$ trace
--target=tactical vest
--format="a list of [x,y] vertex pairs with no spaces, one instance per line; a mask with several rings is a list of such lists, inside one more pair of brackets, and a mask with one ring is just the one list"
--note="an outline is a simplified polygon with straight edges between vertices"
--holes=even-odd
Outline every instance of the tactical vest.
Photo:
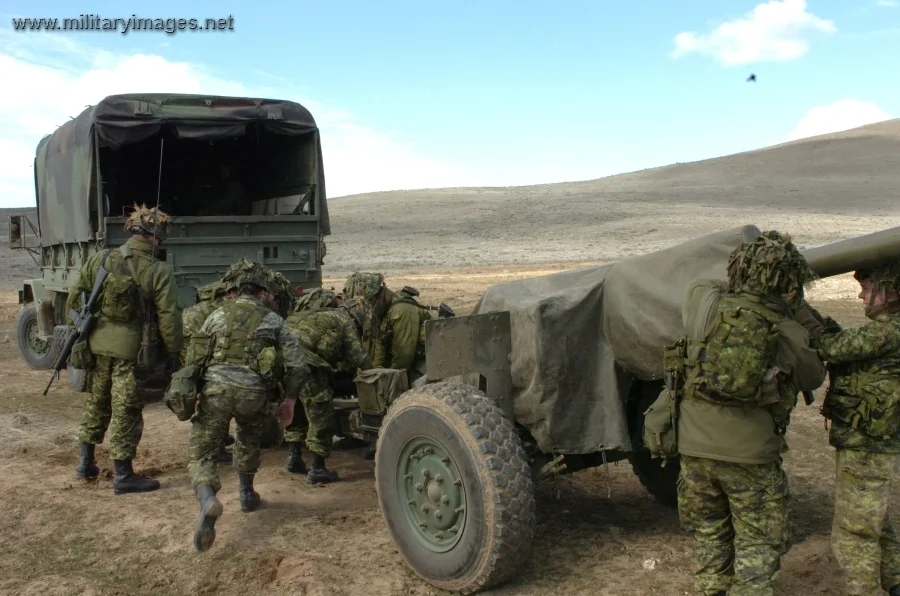
[[[757,297],[746,294],[735,296],[726,294],[721,297],[715,319],[715,324],[703,341],[694,342],[686,338],[683,345],[684,399],[702,399],[722,404],[761,404],[760,397],[766,394],[773,404],[777,399],[777,384],[772,366],[776,354],[780,323],[785,315],[772,311]],[[671,358],[674,354],[668,352],[667,357]]]
[[283,375],[283,365],[274,345],[263,346],[258,352],[254,351],[260,347],[254,340],[256,331],[268,313],[268,309],[259,305],[235,302],[223,306],[227,311],[224,330],[217,330],[209,335],[198,333],[191,337],[188,358],[189,364],[200,366],[204,369],[215,365],[228,364],[248,367],[263,378],[267,385],[276,385]]
[[[141,308],[144,304],[145,298],[141,289],[134,259],[127,245],[121,245],[118,250],[121,256],[115,259],[106,259],[107,264],[112,260],[115,265],[106,267],[108,274],[103,286],[100,310],[100,315],[107,320],[122,323],[136,323],[145,309]],[[113,249],[107,249],[107,258]]]

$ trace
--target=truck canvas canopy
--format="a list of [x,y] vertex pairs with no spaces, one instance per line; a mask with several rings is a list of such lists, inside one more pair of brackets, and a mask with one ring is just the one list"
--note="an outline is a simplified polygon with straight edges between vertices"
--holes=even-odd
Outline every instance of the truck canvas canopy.
[[254,208],[241,216],[286,214],[317,215],[321,234],[330,234],[319,131],[311,113],[298,103],[279,100],[176,94],[128,94],[108,96],[39,141],[34,166],[41,245],[95,241],[103,218],[122,218],[134,202],[155,205],[159,192],[161,208],[175,217],[199,217],[221,197],[208,189],[219,181],[219,171],[227,169],[239,180]]

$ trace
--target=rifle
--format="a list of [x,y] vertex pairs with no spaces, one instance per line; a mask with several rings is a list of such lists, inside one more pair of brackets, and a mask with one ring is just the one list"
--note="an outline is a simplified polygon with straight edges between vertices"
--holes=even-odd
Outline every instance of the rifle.
[[96,320],[91,310],[97,300],[108,272],[104,266],[108,253],[105,253],[101,260],[96,278],[89,298],[86,301],[83,291],[80,298],[82,303],[80,312],[76,312],[74,309],[69,311],[69,316],[74,324],[74,328],[69,333],[61,351],[53,367],[53,373],[43,392],[45,397],[54,380],[58,379],[60,370],[65,367],[74,344],[82,338],[88,336],[93,329]]
[[[428,310],[437,311],[439,318],[446,318],[455,317],[456,315],[452,308],[450,306],[442,302],[438,307],[432,306],[424,305],[415,301],[417,306],[423,309]],[[418,290],[409,286],[405,286],[400,289],[403,292],[414,298],[419,296]]]

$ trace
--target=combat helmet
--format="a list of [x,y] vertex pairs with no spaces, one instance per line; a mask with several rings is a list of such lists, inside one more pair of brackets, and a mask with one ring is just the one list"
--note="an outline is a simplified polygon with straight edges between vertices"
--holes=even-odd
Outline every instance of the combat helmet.
[[253,284],[269,292],[273,292],[271,278],[264,266],[259,263],[246,258],[242,258],[236,263],[232,265],[222,278],[222,281],[228,291],[239,289],[241,285],[248,284]]
[[269,282],[269,289],[275,297],[279,306],[278,311],[280,316],[286,317],[292,309],[294,300],[293,286],[286,276],[275,270],[262,266],[268,276]]
[[879,295],[883,295],[885,299],[885,305],[892,304],[892,311],[900,300],[896,299],[889,299],[890,294],[900,294],[900,260],[894,260],[875,266],[857,270],[854,274],[854,278],[858,281],[870,280],[873,284],[873,290],[869,302],[866,306],[866,316],[873,316],[888,309],[883,306],[874,306],[874,300]]
[[333,307],[335,303],[336,293],[332,290],[321,288],[317,288],[309,292],[305,292],[296,300],[293,311],[299,313],[314,312]]
[[134,202],[132,211],[125,223],[124,228],[127,232],[144,236],[150,235],[154,235],[161,241],[165,240],[171,228],[171,219],[169,215],[162,211],[155,208],[149,208],[144,204],[138,205]]
[[343,297],[346,299],[359,297],[368,302],[374,302],[380,291],[384,286],[384,276],[379,273],[355,272],[350,275],[345,283],[343,290]]
[[747,292],[764,295],[780,296],[790,304],[795,305],[803,298],[805,286],[818,278],[803,256],[792,242],[790,235],[771,230],[760,234],[753,239],[747,239],[730,254],[727,267],[729,288],[731,292]]

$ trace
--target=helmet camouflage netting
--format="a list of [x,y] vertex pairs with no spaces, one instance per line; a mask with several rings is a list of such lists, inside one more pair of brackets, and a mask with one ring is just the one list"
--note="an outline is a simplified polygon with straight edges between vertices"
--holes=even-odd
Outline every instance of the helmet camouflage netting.
[[162,240],[166,238],[171,228],[171,219],[169,215],[162,211],[155,208],[149,208],[144,204],[139,206],[134,202],[132,211],[123,228],[130,233],[142,235],[153,235]]
[[367,301],[373,301],[384,284],[384,278],[382,274],[376,273],[354,272],[347,280],[343,289],[343,294],[344,298],[353,298],[360,297]]
[[809,266],[806,260],[792,242],[790,235],[771,230],[763,233],[751,242],[744,242],[731,253],[727,267],[730,291],[747,291],[765,294],[781,295],[790,301],[803,297],[803,288],[818,278]]
[[305,292],[295,301],[294,312],[303,312],[308,311],[313,312],[328,308],[333,305],[336,295],[334,291],[321,288],[317,288],[309,292]]
[[253,284],[271,292],[271,278],[266,269],[259,263],[246,258],[243,258],[231,266],[222,279],[228,290],[235,290],[244,284]]

